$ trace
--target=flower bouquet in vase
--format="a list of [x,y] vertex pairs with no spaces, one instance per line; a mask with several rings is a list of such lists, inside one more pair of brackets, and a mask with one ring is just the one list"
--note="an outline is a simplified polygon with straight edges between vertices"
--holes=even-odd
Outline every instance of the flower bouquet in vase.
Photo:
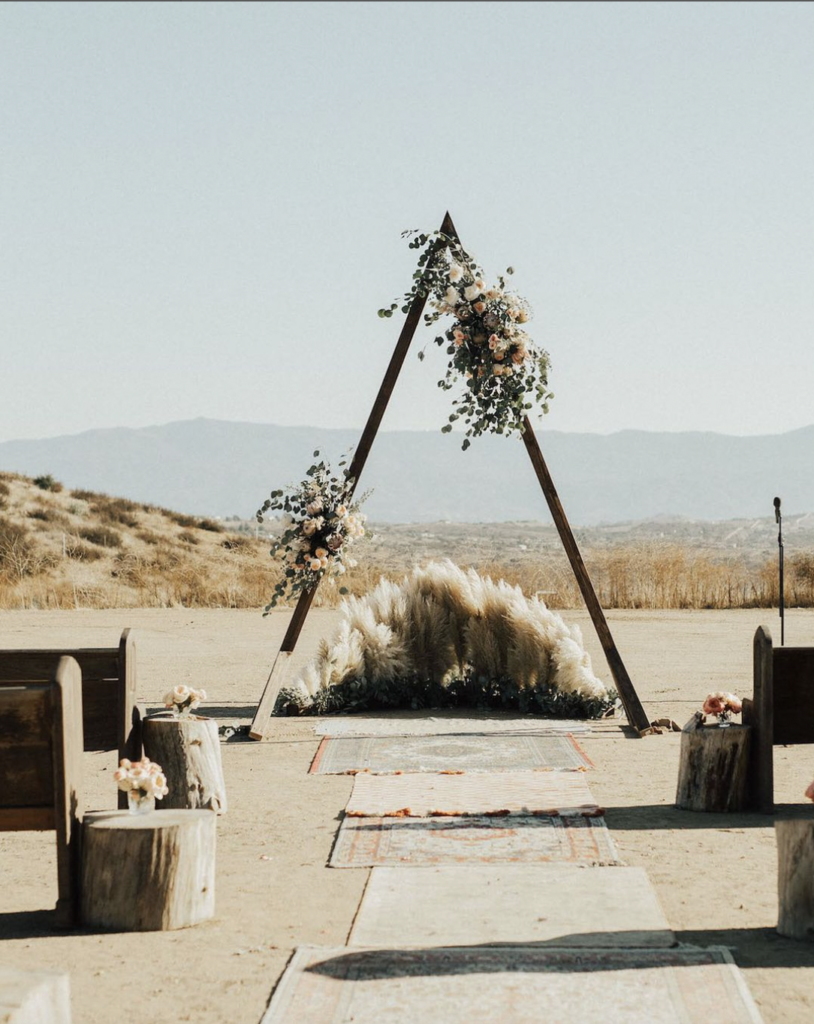
[[155,801],[167,795],[169,791],[162,767],[144,756],[140,761],[132,762],[128,759],[122,759],[114,777],[119,789],[127,793],[130,814],[143,814],[155,810]]
[[723,728],[732,725],[730,719],[732,715],[742,713],[742,703],[736,695],[728,692],[718,691],[707,695],[702,707],[702,716],[713,715],[717,717],[719,727]]
[[170,710],[175,718],[190,716],[192,711],[198,708],[201,702],[207,699],[207,695],[204,689],[195,689],[182,684],[176,686],[173,690],[164,695],[164,701],[165,707]]

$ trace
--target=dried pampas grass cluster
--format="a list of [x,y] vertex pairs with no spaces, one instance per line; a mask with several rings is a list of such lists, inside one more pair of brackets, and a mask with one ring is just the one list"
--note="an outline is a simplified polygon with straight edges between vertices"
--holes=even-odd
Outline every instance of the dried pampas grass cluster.
[[610,694],[601,681],[595,676],[578,627],[568,625],[539,598],[527,598],[518,587],[480,575],[473,569],[463,570],[448,560],[416,568],[398,584],[382,579],[368,596],[347,598],[342,604],[343,620],[332,640],[322,640],[317,657],[308,665],[288,693],[304,706],[318,695],[357,678],[372,684],[387,684],[414,678],[442,686],[467,676],[481,683],[509,678],[521,690],[543,687],[590,700],[606,700]]

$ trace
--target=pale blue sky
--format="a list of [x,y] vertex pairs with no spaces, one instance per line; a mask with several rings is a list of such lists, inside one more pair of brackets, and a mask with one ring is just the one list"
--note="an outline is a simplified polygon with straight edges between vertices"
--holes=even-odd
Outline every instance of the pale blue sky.
[[[4,3],[0,9],[0,331],[0,440],[197,417],[355,427],[364,423],[399,327],[375,313],[408,285],[414,257],[398,236],[403,227],[435,228],[449,207],[464,241],[491,275],[513,263],[516,285],[536,309],[531,334],[552,352],[554,402],[546,426],[561,430],[709,429],[742,434],[783,431],[813,422],[814,5],[803,3]],[[436,429],[446,420],[448,399],[434,386],[444,362],[438,350],[422,365],[412,355],[384,427]]]

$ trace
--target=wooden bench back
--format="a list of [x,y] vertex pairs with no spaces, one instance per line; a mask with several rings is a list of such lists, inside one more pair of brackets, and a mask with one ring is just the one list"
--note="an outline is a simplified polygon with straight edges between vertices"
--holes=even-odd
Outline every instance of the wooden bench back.
[[80,667],[72,657],[53,658],[44,682],[26,682],[0,687],[0,831],[54,829],[56,833],[59,894],[57,913],[62,923],[71,923],[75,918],[78,905],[79,851],[81,821],[83,810],[82,787],[82,682]]
[[118,648],[8,650],[0,651],[0,688],[22,682],[30,683],[47,681],[55,660],[62,655],[73,657],[79,665],[82,674],[84,750],[118,750],[119,756],[137,759],[142,755],[136,708],[136,655],[134,638],[131,629],[124,629]]
[[773,746],[781,744],[814,744],[814,648],[774,648],[770,630],[762,625],[755,633],[753,650],[754,682],[753,698],[744,701],[743,721],[752,727],[750,754],[750,806],[764,813],[772,813],[774,809],[773,782]]

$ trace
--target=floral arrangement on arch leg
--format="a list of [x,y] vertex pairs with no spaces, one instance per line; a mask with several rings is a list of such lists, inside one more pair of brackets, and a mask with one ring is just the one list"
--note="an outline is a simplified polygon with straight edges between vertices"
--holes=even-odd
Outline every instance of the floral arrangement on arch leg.
[[[282,534],[273,544],[269,554],[283,562],[284,571],[265,610],[265,615],[282,600],[295,596],[312,587],[326,576],[332,584],[357,563],[346,554],[355,541],[365,535],[366,516],[358,510],[369,492],[356,502],[352,501],[353,480],[346,476],[339,478],[333,475],[327,463],[322,459],[310,467],[303,482],[286,490],[273,490],[256,515],[260,523],[268,510],[282,511]],[[345,594],[348,588],[340,587],[338,592]],[[320,458],[318,449],[313,458]]]
[[[536,346],[522,326],[531,318],[530,307],[524,299],[507,290],[504,276],[498,276],[496,284],[488,285],[482,270],[454,238],[438,231],[428,235],[420,232],[409,246],[423,250],[411,289],[405,295],[400,309],[406,313],[416,296],[429,296],[434,312],[424,315],[425,323],[432,324],[447,314],[453,318],[452,324],[434,340],[450,357],[445,376],[437,385],[444,390],[451,390],[461,380],[465,381],[463,393],[451,403],[456,408],[441,431],[450,432],[454,422],[462,418],[466,426],[466,436],[462,444],[464,451],[470,446],[470,438],[489,432],[504,434],[523,431],[523,420],[536,401],[545,414],[553,394],[548,391],[549,354]],[[400,304],[395,301],[390,307],[379,310],[379,317],[390,317]],[[510,266],[505,274],[514,274]],[[406,231],[402,237],[416,233]]]
[[721,728],[731,724],[729,720],[732,714],[739,714],[742,710],[742,703],[736,695],[728,692],[718,691],[707,695],[702,707],[702,724],[705,719],[703,716],[714,715],[718,718],[718,724]]

